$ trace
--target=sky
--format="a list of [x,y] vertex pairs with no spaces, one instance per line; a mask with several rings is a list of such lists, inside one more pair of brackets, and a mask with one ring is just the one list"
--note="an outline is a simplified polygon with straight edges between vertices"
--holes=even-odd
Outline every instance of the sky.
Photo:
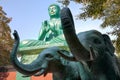
[[[20,38],[21,41],[27,39],[33,39],[37,40],[38,39],[38,35],[43,21],[45,20],[49,20],[48,8],[49,6],[50,5],[54,3],[59,5],[62,9],[62,5],[61,4],[56,1],[58,0],[0,0],[0,6],[2,6],[4,11],[7,13],[7,17],[12,17],[12,21],[8,24],[10,26],[11,30],[11,34],[15,31],[13,30],[17,30],[19,34]],[[104,29],[100,28],[100,24],[103,22],[100,20],[90,20],[90,19],[86,21],[80,20],[76,20],[76,17],[75,16],[79,13],[81,13],[81,9],[80,11],[81,6],[80,4],[73,2],[71,2],[68,7],[69,7],[73,15],[76,31],[77,33],[80,32],[81,32],[93,29],[97,30],[103,33],[109,32],[110,30],[110,28],[108,28]]]

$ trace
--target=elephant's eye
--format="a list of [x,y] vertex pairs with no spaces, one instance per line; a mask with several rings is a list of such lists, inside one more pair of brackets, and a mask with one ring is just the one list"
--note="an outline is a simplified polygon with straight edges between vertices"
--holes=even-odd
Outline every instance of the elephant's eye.
[[96,44],[101,44],[101,41],[100,40],[96,38],[97,39],[95,39],[92,41]]
[[50,54],[46,54],[46,56],[44,57],[48,58],[52,58],[54,57]]

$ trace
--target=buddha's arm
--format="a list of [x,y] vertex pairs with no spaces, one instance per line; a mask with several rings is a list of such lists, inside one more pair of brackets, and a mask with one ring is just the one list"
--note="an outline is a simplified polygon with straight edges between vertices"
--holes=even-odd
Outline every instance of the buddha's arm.
[[44,21],[42,24],[41,28],[39,33],[38,40],[44,40],[45,37],[47,32],[48,32],[48,26],[47,21]]
[[44,40],[45,36],[45,31],[40,30],[40,34],[39,35],[38,40]]

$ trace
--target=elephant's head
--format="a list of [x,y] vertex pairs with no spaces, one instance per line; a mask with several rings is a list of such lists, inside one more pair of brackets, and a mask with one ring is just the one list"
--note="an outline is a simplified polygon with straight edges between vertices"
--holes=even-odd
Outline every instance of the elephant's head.
[[88,31],[79,33],[80,34],[76,35],[75,28],[71,12],[70,12],[69,8],[66,8],[66,7],[62,9],[61,12],[61,19],[63,31],[67,42],[71,52],[72,52],[73,56],[74,57],[67,57],[68,56],[61,53],[60,54],[64,57],[70,60],[72,59],[73,61],[73,58],[77,60],[78,61],[82,60],[89,61],[97,59],[98,56],[102,56],[101,57],[105,54],[103,53],[107,53],[107,52],[111,55],[113,55],[114,51],[114,48],[110,39],[108,35],[104,34],[101,34],[99,31],[93,30]]
[[35,75],[40,75],[44,74],[44,77],[48,72],[52,72],[57,71],[55,70],[63,67],[64,60],[63,62],[62,57],[60,57],[60,55],[56,52],[60,50],[61,51],[64,53],[68,52],[57,47],[52,47],[45,49],[38,55],[37,59],[32,62],[33,63],[28,64],[24,64],[18,61],[17,56],[16,58],[17,54],[17,51],[19,43],[19,37],[17,32],[15,31],[14,33],[15,41],[13,49],[10,55],[11,61],[13,65],[17,70],[23,74],[28,76]]

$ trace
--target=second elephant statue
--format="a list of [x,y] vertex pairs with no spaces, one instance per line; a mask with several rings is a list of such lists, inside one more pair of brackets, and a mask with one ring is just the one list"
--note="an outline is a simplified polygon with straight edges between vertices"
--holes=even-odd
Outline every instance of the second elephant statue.
[[25,75],[24,77],[31,76],[39,76],[43,75],[46,76],[48,72],[49,73],[53,73],[53,80],[93,80],[91,75],[83,65],[83,64],[79,62],[69,61],[61,57],[59,53],[57,52],[61,52],[67,55],[72,56],[68,51],[61,49],[58,47],[52,47],[45,49],[38,55],[37,59],[32,62],[33,63],[28,64],[24,64],[18,61],[17,56],[17,51],[19,43],[19,37],[17,32],[15,31],[14,33],[15,41],[13,49],[10,56],[11,60],[11,61],[13,65],[16,69],[18,71]]

